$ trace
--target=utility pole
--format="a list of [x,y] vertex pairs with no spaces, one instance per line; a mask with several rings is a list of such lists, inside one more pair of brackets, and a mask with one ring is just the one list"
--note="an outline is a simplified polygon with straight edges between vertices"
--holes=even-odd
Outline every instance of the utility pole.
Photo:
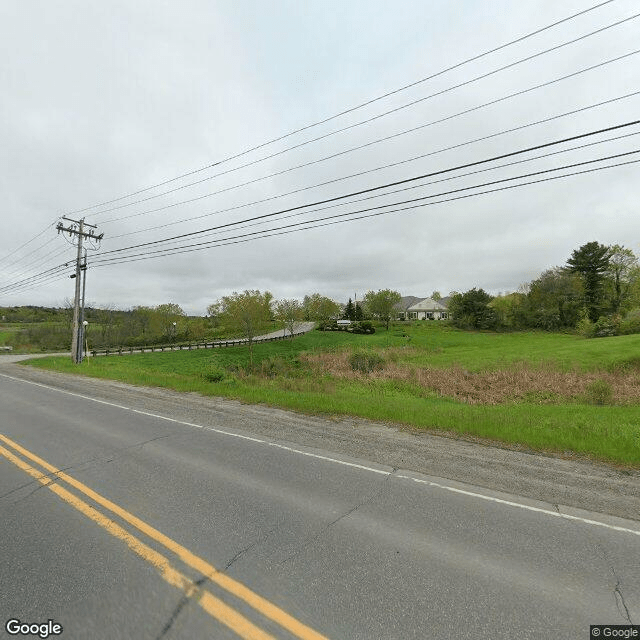
[[82,295],[79,315],[78,326],[79,361],[82,362],[83,346],[85,342],[84,336],[85,328],[85,297],[86,287],[87,265],[87,251],[85,247],[84,252],[84,262],[81,266],[82,274]]
[[[83,349],[83,332],[84,328],[82,322],[84,318],[80,319],[80,281],[83,270],[86,278],[86,250],[84,264],[82,264],[83,240],[86,238],[98,241],[102,239],[103,234],[95,235],[94,230],[98,227],[86,223],[83,218],[80,220],[75,220],[62,216],[63,220],[66,220],[72,224],[66,228],[61,221],[57,226],[58,233],[63,232],[68,233],[70,237],[77,236],[78,240],[78,245],[75,275],[70,276],[75,279],[74,315],[73,320],[73,333],[71,347],[71,357],[73,362],[77,364],[82,363]],[[84,288],[83,286],[82,301],[82,314],[84,317]],[[89,232],[85,231],[85,227],[90,228]]]

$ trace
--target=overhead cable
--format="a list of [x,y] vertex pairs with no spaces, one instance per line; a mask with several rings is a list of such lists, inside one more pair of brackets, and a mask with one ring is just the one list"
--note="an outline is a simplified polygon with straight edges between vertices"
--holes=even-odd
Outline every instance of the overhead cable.
[[[251,221],[275,216],[293,211],[325,204],[408,183],[469,168],[542,149],[608,132],[622,129],[640,124],[640,120],[627,122],[584,133],[501,154],[480,160],[469,162],[391,182],[304,204],[249,218],[241,222]],[[222,227],[218,225],[210,228],[181,234],[158,240],[137,244],[124,248],[110,250],[102,253],[103,256],[124,251],[135,248],[139,248],[197,235]],[[232,222],[221,226],[232,226],[239,223]]]
[[609,4],[615,0],[606,0],[590,7],[544,26],[512,40],[466,59],[420,79],[343,110],[337,113],[256,145],[207,165],[121,196],[69,212],[67,215],[71,215],[85,212],[126,199],[204,171],[243,156],[304,131],[331,121],[369,105],[423,83],[436,78],[470,63],[523,41],[576,18]]
[[[358,214],[390,207],[414,203],[418,201],[422,202],[431,199],[495,185],[547,174],[554,172],[588,165],[640,153],[640,148],[631,151],[612,155],[581,162],[543,170],[455,189],[408,200],[367,208],[352,212],[342,213],[306,221],[288,224],[275,229],[279,230],[336,219],[350,217]],[[186,249],[205,248],[216,244],[222,240],[213,240],[205,242],[160,249],[142,254],[149,257],[163,255],[169,255],[182,252]],[[91,263],[94,265],[120,262],[119,257],[115,256],[108,258],[103,255]],[[586,171],[574,172],[562,177],[598,170],[592,168]],[[402,211],[422,206],[422,204],[395,210]],[[257,231],[244,235],[253,235],[265,233],[265,231]],[[119,251],[127,251],[137,247],[108,252],[113,254]],[[546,179],[529,182],[524,184],[533,184]],[[226,224],[216,228],[223,228],[232,224]],[[123,261],[131,256],[122,256]],[[605,168],[621,165],[617,164]]]

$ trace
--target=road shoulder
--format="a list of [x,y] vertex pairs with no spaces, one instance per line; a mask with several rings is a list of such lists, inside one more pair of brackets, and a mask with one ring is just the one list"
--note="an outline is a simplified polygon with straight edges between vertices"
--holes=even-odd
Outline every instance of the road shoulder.
[[159,415],[189,423],[247,434],[405,470],[451,480],[544,502],[552,508],[571,507],[640,521],[640,471],[619,469],[609,465],[572,458],[565,459],[473,441],[350,417],[331,418],[305,415],[262,405],[250,405],[227,399],[146,387],[137,387],[122,383],[40,370],[16,364],[2,363],[0,369],[2,374],[137,410]]

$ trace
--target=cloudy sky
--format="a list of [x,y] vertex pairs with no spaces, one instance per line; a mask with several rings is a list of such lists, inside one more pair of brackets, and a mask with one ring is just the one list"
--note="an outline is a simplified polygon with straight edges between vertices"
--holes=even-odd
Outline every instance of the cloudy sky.
[[[27,304],[62,306],[73,294],[74,239],[55,232],[61,216],[95,225],[103,241],[88,243],[87,301],[94,306],[114,305],[120,308],[176,302],[191,314],[204,314],[208,304],[233,290],[268,289],[279,299],[319,292],[341,301],[372,289],[391,288],[416,297],[482,287],[493,293],[512,291],[550,267],[564,263],[574,249],[589,241],[623,244],[640,254],[639,201],[640,154],[620,156],[640,149],[640,125],[633,125],[489,162],[490,158],[640,120],[640,66],[640,8],[636,0],[428,0],[184,0],[88,1],[7,0],[0,4],[0,180],[2,232],[0,236],[0,306]],[[355,195],[351,194],[433,173],[439,174]]]

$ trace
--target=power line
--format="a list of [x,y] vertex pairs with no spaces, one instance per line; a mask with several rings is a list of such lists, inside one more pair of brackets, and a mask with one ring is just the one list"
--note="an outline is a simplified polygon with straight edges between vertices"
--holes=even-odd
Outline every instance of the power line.
[[[311,220],[234,237],[179,247],[165,249],[145,254],[94,260],[93,267],[101,267],[116,264],[123,264],[172,255],[174,255],[235,244],[240,244],[258,239],[281,235],[354,221],[436,205],[531,185],[638,163],[640,160],[633,160],[569,173],[558,176],[547,177],[518,184],[498,187],[474,193],[468,193],[430,202],[423,202],[396,209],[381,211],[377,210],[402,203],[398,203]],[[59,273],[53,273],[54,269],[60,270],[69,268],[71,261],[48,270],[19,283],[15,283],[0,288],[0,293],[9,293],[30,288],[59,277]],[[482,184],[433,195],[428,197],[441,197],[445,195],[478,188],[488,185],[573,167],[606,160],[607,158],[599,158],[588,162],[571,165]],[[608,158],[618,157],[640,152],[639,149],[623,154],[619,154]]]
[[[568,148],[512,162],[502,164],[457,175],[447,177],[412,186],[390,191],[383,193],[345,202],[334,204],[305,211],[281,216],[277,219],[281,220],[317,212],[356,203],[387,196],[416,189],[420,189],[440,183],[459,179],[465,177],[530,162],[544,158],[617,140],[638,135],[640,135],[640,132],[633,133],[606,139],[604,140]],[[241,229],[248,228],[265,224],[266,220],[264,221],[245,223],[239,223],[236,229]],[[224,231],[212,231],[202,235],[216,235]]]
[[117,210],[155,199],[178,191],[183,190],[260,163],[282,155],[288,152],[322,140],[377,120],[381,118],[407,108],[486,78],[513,67],[564,47],[575,43],[614,27],[640,17],[640,12],[624,19],[578,37],[551,47],[470,79],[418,99],[409,102],[371,117],[305,141],[227,170],[149,197],[100,211],[94,215],[98,216],[111,211]]
[[46,270],[23,279],[0,287],[0,293],[4,293],[27,284],[55,275],[57,277],[60,271],[64,269],[68,269],[73,262],[73,260],[68,261],[57,265]]
[[[521,125],[453,145],[445,147],[403,160],[387,164],[289,191],[282,194],[261,199],[240,205],[234,206],[160,225],[151,227],[146,227],[138,231],[112,236],[113,239],[150,231],[200,219],[223,213],[264,203],[319,187],[325,186],[353,178],[358,177],[386,169],[395,167],[480,142],[486,141],[494,138],[558,119],[610,104],[639,95],[640,90],[604,101],[596,103],[546,118]],[[189,204],[202,199],[223,192],[219,191],[184,201],[114,219],[103,223],[104,224],[154,213],[185,204]],[[266,178],[260,178],[234,187],[244,186]]]
[[55,258],[58,259],[69,249],[65,246],[61,252],[60,247],[56,247],[38,260],[29,265],[29,269],[25,268],[20,271],[9,272],[2,275],[3,279],[13,279],[23,277],[29,273],[34,271],[38,268],[51,261],[51,259],[55,253]]
[[[325,223],[329,220],[342,219],[360,219],[390,213],[391,211],[351,218],[355,215],[390,207],[409,204],[410,206],[392,211],[403,211],[423,206],[425,200],[451,195],[517,180],[543,175],[554,172],[588,165],[640,153],[640,149],[558,167],[501,179],[429,195],[422,197],[359,210],[290,224],[272,229],[253,232],[234,237],[160,249],[135,256],[113,256],[109,258],[102,257],[93,262],[94,265],[121,263],[139,259],[147,259],[213,247],[224,241],[231,239],[259,235],[260,237],[269,232],[318,223]],[[564,175],[558,177],[567,177],[595,171],[602,168],[592,168]],[[525,183],[519,186],[547,181],[555,178],[546,177],[541,179]],[[631,164],[635,161],[606,166],[610,168],[624,164]],[[121,251],[130,250],[139,247],[130,247]],[[231,225],[221,225],[217,228],[227,227]],[[410,204],[418,201],[422,204]]]
[[[247,222],[272,217],[293,211],[338,201],[357,196],[441,175],[515,156],[604,133],[621,129],[640,124],[640,120],[620,124],[533,146],[475,161],[466,163],[443,169],[367,188],[301,205],[280,210],[246,219],[240,222]],[[144,247],[202,234],[226,226],[233,226],[240,223],[232,222],[202,230],[181,234],[167,238],[138,244],[123,248],[111,250],[103,253],[102,256],[137,248]]]
[[172,178],[109,200],[94,204],[84,208],[69,212],[69,215],[81,213],[126,199],[201,172],[243,156],[269,145],[333,120],[369,105],[423,83],[436,78],[456,69],[532,37],[609,4],[615,0],[606,0],[597,4],[537,29],[503,44],[466,59],[420,79],[343,110],[337,113],[251,147],[213,163],[182,174]]
[[[630,57],[640,53],[640,48],[632,51],[553,79],[503,96],[438,119],[373,140],[338,152],[251,180],[207,194],[201,198],[226,192],[237,188],[282,175],[298,169],[304,168],[374,146],[438,124],[475,112],[479,110],[552,85]],[[181,186],[125,205],[121,205],[98,212],[96,216],[161,197],[214,178],[230,171],[226,171],[197,182]],[[103,224],[128,218],[132,216],[125,216],[102,222]]]
[[235,240],[222,239],[216,243],[206,243],[207,246],[197,246],[197,248],[176,248],[172,250],[166,250],[163,255],[142,254],[138,257],[134,256],[125,257],[119,260],[114,259],[107,263],[94,265],[98,268],[112,264],[123,264],[166,256],[192,252],[212,248],[236,244],[242,244],[253,240],[288,234],[300,231],[365,219],[398,212],[436,205],[512,189],[539,183],[547,182],[577,175],[638,163],[640,160],[634,160],[602,167],[590,169],[558,176],[549,177],[520,184],[501,187],[472,194],[467,194],[444,199],[436,202],[414,205],[401,209],[368,214],[345,220],[326,222],[309,227],[279,231],[277,229],[267,230],[260,236]]
[[11,262],[0,268],[4,271],[10,270],[11,268],[35,253],[46,247],[54,241],[56,237],[50,237],[47,241],[20,257],[16,258]]
[[53,222],[45,227],[43,230],[38,233],[33,237],[1,258],[0,259],[0,263],[7,259],[38,238],[55,226],[56,222]]

